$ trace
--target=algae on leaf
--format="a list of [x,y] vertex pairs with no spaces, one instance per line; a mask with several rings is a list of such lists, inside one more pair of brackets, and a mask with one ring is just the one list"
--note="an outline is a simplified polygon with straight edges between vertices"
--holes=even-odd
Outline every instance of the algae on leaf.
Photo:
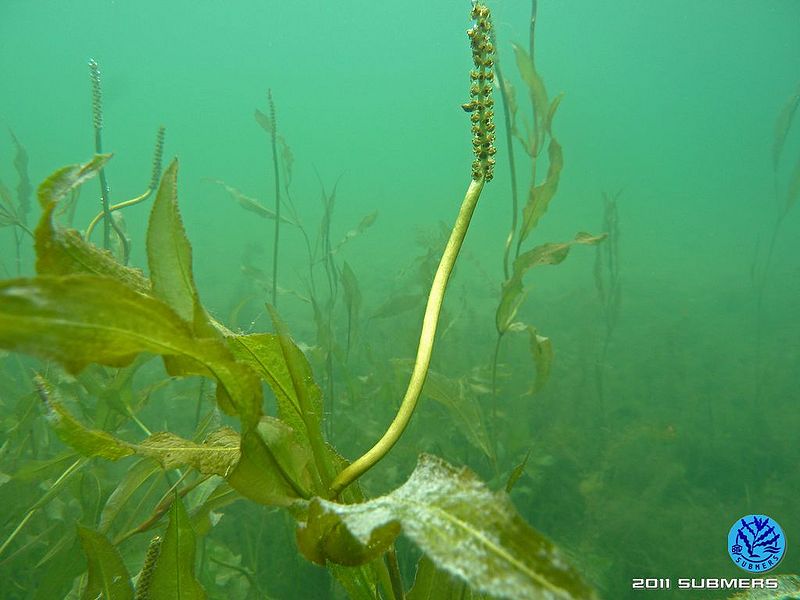
[[394,524],[399,523],[404,534],[417,544],[439,568],[464,580],[474,589],[496,597],[513,598],[579,600],[596,598],[594,594],[560,551],[521,518],[504,493],[493,493],[467,469],[458,469],[433,456],[423,455],[408,481],[388,495],[359,504],[343,505],[315,498],[307,524],[298,531],[301,548],[311,560],[339,560],[339,553],[323,554],[329,549],[348,548],[353,556],[352,543],[360,542],[360,553],[366,559],[371,558],[393,532]]

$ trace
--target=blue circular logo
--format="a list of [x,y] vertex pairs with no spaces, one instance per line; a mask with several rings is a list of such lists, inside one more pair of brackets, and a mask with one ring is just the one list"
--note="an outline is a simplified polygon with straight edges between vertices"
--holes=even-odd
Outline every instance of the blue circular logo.
[[740,568],[750,572],[765,572],[774,568],[781,560],[785,552],[786,544],[785,536],[779,524],[769,517],[764,515],[747,515],[734,522],[728,534],[728,551],[731,558]]

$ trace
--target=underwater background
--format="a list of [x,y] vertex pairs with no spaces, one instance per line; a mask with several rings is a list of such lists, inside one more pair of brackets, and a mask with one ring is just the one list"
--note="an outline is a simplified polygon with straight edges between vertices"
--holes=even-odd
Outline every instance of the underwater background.
[[[369,496],[381,495],[405,482],[421,451],[470,467],[494,488],[503,488],[512,469],[529,457],[509,496],[524,519],[563,549],[603,599],[635,598],[630,579],[751,577],[732,563],[726,548],[728,529],[742,515],[766,514],[782,524],[788,549],[775,574],[800,573],[800,409],[800,186],[800,124],[779,120],[800,94],[800,4],[796,1],[634,1],[538,0],[535,63],[551,97],[564,92],[552,130],[563,148],[564,165],[555,197],[527,244],[572,240],[576,232],[611,233],[600,245],[574,246],[564,263],[526,274],[527,296],[514,320],[531,324],[552,343],[553,357],[548,379],[538,390],[528,335],[510,332],[502,339],[492,393],[495,315],[503,281],[503,251],[511,220],[511,183],[498,93],[496,175],[483,192],[448,293],[431,366],[439,391],[426,393],[406,435],[362,485]],[[281,228],[277,307],[326,394],[327,432],[342,456],[354,459],[381,435],[399,403],[416,346],[426,290],[471,174],[470,122],[461,107],[469,88],[469,2],[435,2],[107,1],[3,0],[0,4],[0,122],[27,151],[29,177],[34,187],[58,167],[88,160],[94,152],[88,60],[96,59],[102,74],[105,150],[115,153],[106,170],[114,203],[132,198],[146,189],[157,128],[166,127],[164,158],[178,157],[181,214],[192,246],[195,281],[207,311],[235,331],[268,331],[275,223],[237,205],[237,193],[270,207],[275,202],[271,139],[253,117],[254,108],[268,114],[271,90],[277,131],[292,151],[291,202],[315,242],[327,200],[336,195],[328,223],[337,261],[354,272],[362,300],[354,322],[338,304],[330,327],[339,347],[333,370],[309,301],[309,267],[304,238],[290,223]],[[92,460],[92,474],[35,505],[66,465],[47,463],[66,448],[47,428],[30,379],[46,363],[0,350],[0,598],[57,598],[76,593],[85,558],[58,559],[55,549],[72,547],[76,523],[91,525],[130,464]],[[292,521],[273,509],[237,501],[202,538],[198,574],[210,598],[344,598],[325,571],[296,556]],[[137,417],[151,429],[190,433],[213,403],[213,392],[194,379],[170,380],[153,360],[136,374],[133,390],[155,387]],[[491,2],[499,60],[516,90],[520,116],[531,113],[510,43],[527,46],[532,4],[521,0]],[[0,228],[0,277],[33,276],[35,257],[28,237]],[[147,205],[124,210],[132,265],[146,267]],[[4,131],[0,135],[0,179],[10,191],[16,186],[15,141]],[[74,226],[83,230],[99,208],[96,181],[85,185],[75,209]],[[125,518],[139,523],[169,486],[139,491]],[[618,265],[616,305],[600,290],[611,247]],[[647,591],[657,597],[727,598],[733,591]],[[416,549],[399,543],[403,577],[413,582]],[[518,143],[517,184],[524,204],[530,172]],[[148,540],[143,537],[122,554],[139,562]],[[328,294],[325,273],[316,282]]]

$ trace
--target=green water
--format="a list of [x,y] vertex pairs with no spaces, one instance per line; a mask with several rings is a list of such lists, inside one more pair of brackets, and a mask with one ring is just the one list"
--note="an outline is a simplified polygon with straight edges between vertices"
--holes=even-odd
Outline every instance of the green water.
[[[380,496],[405,482],[422,451],[470,468],[497,490],[530,450],[528,464],[509,496],[524,519],[562,548],[602,598],[727,598],[732,592],[675,590],[678,578],[750,578],[727,556],[727,530],[742,515],[767,514],[781,524],[788,540],[785,558],[769,576],[798,573],[800,428],[800,209],[794,204],[776,227],[800,161],[800,114],[788,130],[777,169],[773,161],[777,119],[800,89],[800,3],[794,1],[562,2],[538,1],[534,60],[551,98],[565,93],[552,126],[565,157],[557,195],[522,249],[604,231],[602,194],[617,195],[618,233],[598,246],[575,246],[561,265],[533,269],[524,279],[528,295],[514,320],[534,327],[553,342],[554,358],[546,385],[531,396],[536,370],[525,331],[502,336],[494,396],[491,379],[505,240],[511,223],[511,188],[502,103],[496,92],[497,148],[495,178],[485,187],[447,295],[431,368],[447,381],[452,407],[426,394],[401,442],[361,483],[368,497]],[[194,277],[204,305],[213,316],[237,332],[273,331],[263,303],[271,300],[274,222],[241,209],[216,179],[272,208],[275,201],[271,138],[254,120],[254,108],[269,114],[267,89],[273,93],[277,127],[294,156],[288,195],[313,248],[319,235],[324,196],[336,192],[330,230],[334,267],[351,266],[362,295],[361,309],[349,327],[341,281],[331,315],[332,341],[321,337],[308,298],[328,302],[331,287],[322,263],[313,264],[313,291],[304,237],[291,223],[281,226],[277,309],[308,358],[325,397],[328,437],[343,456],[354,460],[383,434],[399,403],[418,341],[423,299],[471,174],[470,120],[459,105],[469,100],[469,2],[197,2],[4,0],[0,4],[0,124],[10,129],[29,156],[28,174],[34,187],[60,166],[89,160],[94,152],[88,59],[99,62],[102,78],[105,150],[115,154],[106,168],[113,204],[135,197],[147,189],[156,130],[166,126],[165,163],[178,156],[180,209],[193,250]],[[79,598],[86,565],[75,535],[75,524],[97,529],[109,496],[134,462],[93,459],[57,493],[36,504],[76,458],[64,458],[68,449],[49,428],[30,381],[34,370],[58,380],[83,421],[132,441],[144,437],[140,428],[55,364],[0,350],[0,545],[0,598]],[[198,538],[197,574],[209,598],[345,598],[326,571],[296,555],[293,522],[285,513],[242,500],[221,508]],[[158,361],[151,358],[121,390],[142,407],[136,417],[150,431],[171,430],[190,439],[204,417],[229,422],[215,413],[212,385],[197,378],[168,380]],[[527,89],[515,65],[511,42],[529,48],[530,2],[491,2],[501,66],[516,90],[518,128],[532,119]],[[142,487],[108,532],[112,539],[144,522],[177,477],[174,472]],[[20,228],[0,228],[0,277],[34,276],[32,241]],[[595,278],[597,254],[613,242],[619,256],[619,314],[610,333]],[[146,268],[145,237],[151,200],[123,211],[133,265]],[[166,527],[166,517],[118,546],[131,575],[139,572],[148,540]],[[83,230],[99,209],[97,181],[89,181],[79,197],[72,226]],[[0,135],[0,179],[14,198],[18,177],[10,135]],[[520,208],[528,199],[532,161],[514,141]],[[418,550],[401,539],[397,550],[407,587],[413,581]],[[671,591],[631,591],[635,577],[671,578]],[[544,181],[548,164],[544,148],[537,164],[537,183]],[[90,367],[90,377],[109,382],[114,370]],[[347,236],[373,211],[378,219],[356,236]],[[386,303],[414,295],[401,310]],[[40,212],[35,205],[26,219],[32,229]],[[189,494],[187,508],[202,503]]]

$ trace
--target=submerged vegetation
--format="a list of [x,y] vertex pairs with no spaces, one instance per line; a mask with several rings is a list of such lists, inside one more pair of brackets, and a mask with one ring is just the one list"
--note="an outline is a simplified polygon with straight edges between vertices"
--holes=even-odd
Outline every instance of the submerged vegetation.
[[[255,120],[269,138],[270,202],[248,195],[226,180],[206,178],[246,212],[229,211],[231,220],[258,215],[271,253],[249,244],[242,249],[240,281],[224,317],[201,300],[194,274],[201,271],[179,210],[179,160],[173,159],[162,172],[164,127],[157,134],[150,182],[144,192],[124,202],[112,199],[106,173],[113,155],[104,153],[100,66],[90,63],[94,157],[56,170],[34,190],[27,171],[27,152],[13,132],[15,191],[0,184],[0,226],[13,233],[14,257],[0,256],[0,409],[4,435],[0,451],[0,500],[7,509],[0,533],[0,597],[30,599],[353,598],[359,600],[523,598],[569,600],[626,597],[632,576],[707,575],[696,563],[720,544],[714,531],[751,506],[756,486],[771,493],[770,511],[791,510],[795,500],[763,465],[767,455],[758,443],[748,447],[748,483],[734,494],[721,474],[731,466],[713,454],[734,418],[722,414],[698,437],[662,406],[640,418],[638,406],[619,393],[621,381],[636,367],[674,396],[674,410],[710,409],[710,400],[681,386],[680,376],[614,362],[615,345],[625,324],[619,252],[619,194],[604,195],[601,233],[578,232],[563,242],[542,242],[539,226],[557,196],[567,160],[554,124],[564,95],[549,96],[536,59],[536,1],[532,5],[528,45],[510,44],[514,70],[505,62],[488,7],[478,2],[471,8],[469,98],[461,107],[471,123],[472,165],[463,167],[467,190],[452,227],[442,225],[418,236],[421,249],[396,276],[395,293],[368,294],[348,249],[371,234],[379,213],[370,212],[338,236],[335,210],[339,185],[320,182],[321,213],[318,226],[309,226],[294,200],[294,155],[278,123],[271,89],[266,113],[256,109]],[[558,264],[594,245],[594,283],[599,300],[568,299],[586,320],[547,332],[531,324],[527,301],[534,267]],[[498,278],[487,301],[477,299],[460,253],[474,212],[488,182],[508,176],[511,224],[496,257]],[[785,151],[800,96],[795,95],[780,117],[775,136],[775,196],[784,198],[766,257],[751,269],[758,298],[758,345],[762,345],[762,305],[775,238],[800,192],[799,167],[786,178]],[[131,266],[131,244],[120,216],[125,208],[151,201],[144,242],[146,265]],[[100,209],[83,232],[72,228],[76,205],[99,182]],[[647,342],[674,353],[658,323],[645,323]],[[33,242],[35,274],[26,274],[27,238]],[[502,99],[502,127],[496,131],[495,97],[496,85]],[[484,336],[476,323],[483,312],[495,326]],[[778,451],[769,459],[790,468],[789,453]],[[292,289],[287,274],[294,268],[303,285]],[[295,233],[301,253],[284,248]],[[784,577],[785,592],[796,589],[796,578]],[[517,103],[516,80],[527,101]],[[91,234],[102,225],[102,245]]]
[[[308,560],[326,566],[351,597],[406,597],[394,539],[403,531],[426,555],[416,585],[425,586],[424,577],[438,577],[437,591],[452,586],[455,594],[465,581],[477,594],[514,598],[529,597],[592,598],[594,594],[558,549],[524,522],[502,492],[494,493],[471,472],[424,453],[406,483],[384,496],[367,501],[357,481],[387,454],[404,433],[415,410],[427,376],[446,288],[484,185],[494,177],[493,75],[494,39],[489,9],[478,3],[472,9],[473,26],[469,31],[474,65],[469,102],[463,106],[472,123],[474,159],[470,184],[432,281],[407,389],[391,425],[376,444],[352,463],[344,459],[325,437],[323,396],[309,364],[277,312],[278,241],[281,207],[274,103],[270,92],[270,116],[256,115],[272,137],[276,207],[271,214],[258,203],[228,188],[244,207],[275,220],[271,304],[266,305],[275,333],[237,334],[211,316],[201,302],[193,279],[192,250],[178,210],[178,161],[173,160],[162,176],[150,214],[146,243],[149,276],[127,265],[130,245],[111,211],[147,199],[154,185],[133,201],[112,205],[104,169],[112,155],[102,154],[102,118],[99,67],[91,61],[96,156],[89,163],[61,168],[38,187],[41,217],[34,233],[37,276],[0,282],[0,347],[46,359],[49,368],[38,368],[32,381],[51,428],[76,456],[50,492],[89,472],[93,459],[118,460],[136,456],[140,461],[105,500],[97,521],[78,527],[76,541],[86,554],[87,574],[72,586],[86,598],[201,598],[207,595],[195,572],[197,518],[241,498],[271,507],[283,507],[297,522],[297,547]],[[169,377],[207,377],[216,385],[216,408],[196,424],[190,439],[171,431],[152,432],[136,414],[146,398],[133,398],[130,383],[149,362],[148,355],[160,355]],[[319,246],[329,285],[329,302],[320,307],[313,284],[315,258],[308,237],[311,295],[320,346],[325,348],[332,403],[333,315],[340,277],[348,313],[348,352],[360,302],[355,277],[347,264],[337,265],[329,233],[333,194],[328,197]],[[83,235],[58,223],[57,213],[64,201],[94,177],[100,179],[103,228],[103,250],[88,241],[97,218]],[[153,460],[167,473],[178,474],[146,520],[132,528],[115,529],[114,516],[153,474]],[[110,419],[86,424],[68,400],[76,383],[88,397],[105,398]],[[155,527],[164,518],[168,523],[163,534],[152,538],[140,560],[141,572],[132,579],[126,542]],[[27,524],[49,501],[48,496],[34,505],[0,549],[9,550]],[[263,384],[273,393],[277,415],[264,414]],[[206,487],[205,499],[187,513],[184,498]],[[153,179],[158,179],[163,132],[159,133]],[[141,430],[137,439],[120,430],[129,420]],[[112,231],[120,243],[119,263],[110,252]],[[238,419],[237,429],[223,423],[222,413]],[[24,228],[21,216],[9,224]]]

